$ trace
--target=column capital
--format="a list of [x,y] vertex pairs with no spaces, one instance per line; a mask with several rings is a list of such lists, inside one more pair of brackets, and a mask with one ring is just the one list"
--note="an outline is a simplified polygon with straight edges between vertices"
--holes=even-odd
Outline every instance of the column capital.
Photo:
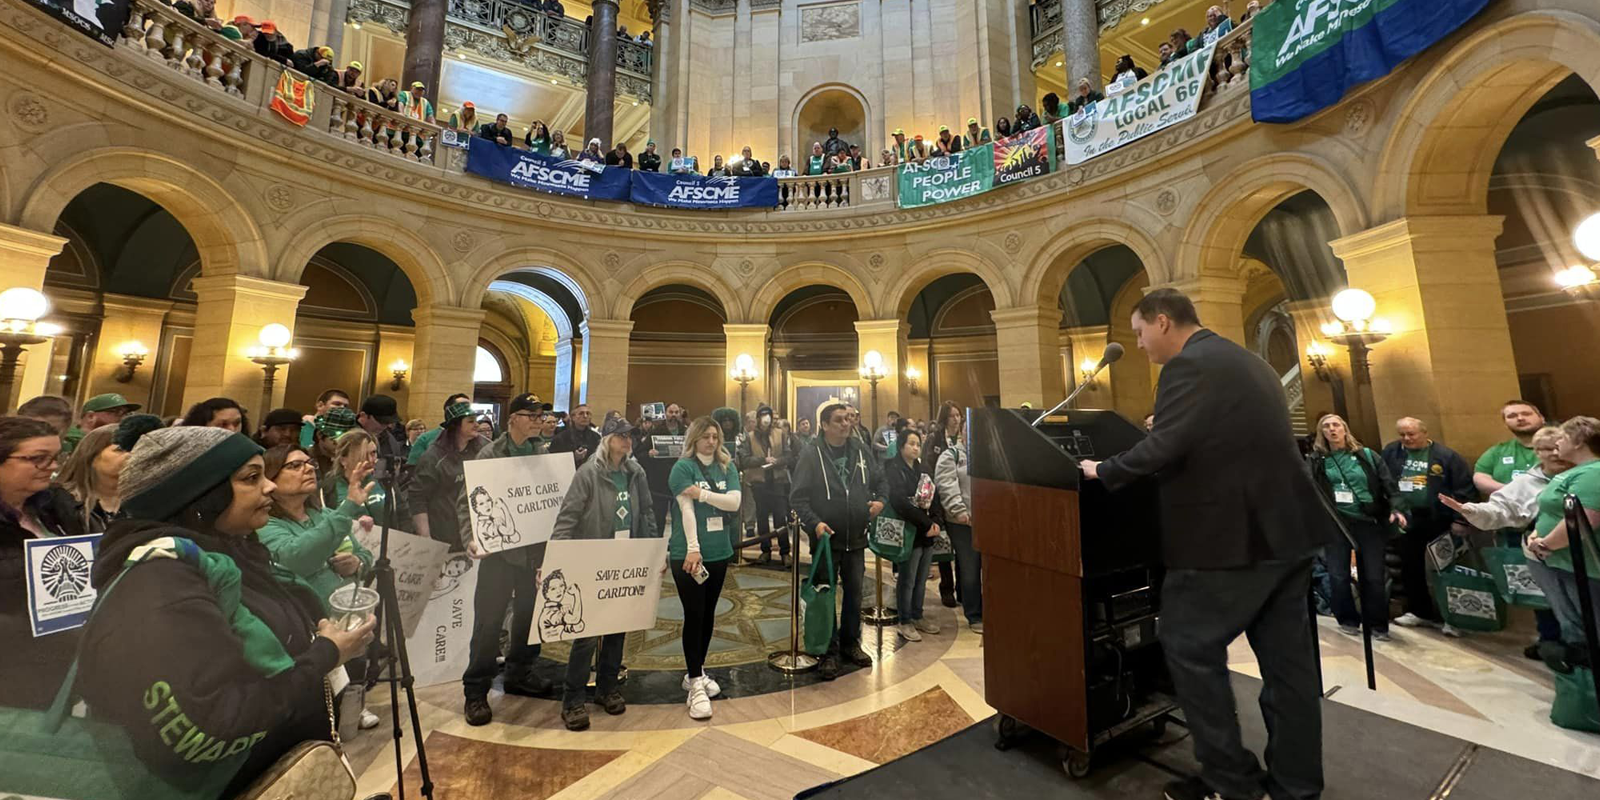
[[413,320],[417,327],[425,325],[447,327],[478,328],[487,313],[481,308],[470,308],[440,305],[419,306],[412,311]]
[[0,223],[0,251],[14,254],[41,257],[46,260],[53,257],[61,252],[68,240],[62,237],[6,224]]
[[579,332],[586,341],[593,337],[615,337],[628,338],[635,323],[630,320],[587,319],[579,325]]
[[722,326],[727,337],[740,336],[766,335],[770,333],[770,326],[764,323],[727,323]]
[[1213,297],[1242,298],[1246,290],[1246,282],[1238,277],[1217,275],[1201,275],[1146,287],[1143,291],[1147,295],[1156,289],[1165,288],[1175,289],[1193,299],[1199,297]]
[[1600,135],[1587,141],[1586,145],[1595,151],[1597,158],[1600,158]]
[[1062,317],[1062,309],[1039,306],[1024,306],[992,310],[990,316],[997,328],[1006,327],[1044,326],[1059,327]]
[[106,294],[102,297],[101,304],[108,317],[112,312],[122,312],[136,314],[164,314],[173,309],[175,304],[171,301],[116,294]]
[[854,326],[858,334],[879,334],[892,333],[903,336],[909,332],[909,324],[899,319],[870,319],[855,321]]
[[214,298],[234,297],[273,301],[291,301],[298,304],[309,288],[297,283],[288,283],[237,274],[196,277],[192,282],[192,287],[201,302]]
[[1329,242],[1329,246],[1337,257],[1343,260],[1368,256],[1405,245],[1415,250],[1441,249],[1454,250],[1483,247],[1493,250],[1496,239],[1503,230],[1504,217],[1496,215],[1439,215],[1405,217]]

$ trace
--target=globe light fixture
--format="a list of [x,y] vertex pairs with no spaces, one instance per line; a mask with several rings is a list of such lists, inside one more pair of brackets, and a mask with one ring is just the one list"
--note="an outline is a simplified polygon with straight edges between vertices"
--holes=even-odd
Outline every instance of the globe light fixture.
[[740,384],[740,408],[741,418],[746,413],[748,384],[757,378],[757,372],[753,357],[746,353],[742,353],[735,358],[734,366],[730,371],[730,377]]
[[1595,213],[1579,224],[1574,233],[1574,245],[1581,254],[1593,262],[1600,262],[1600,213]]
[[1331,302],[1331,311],[1338,320],[1325,323],[1321,326],[1322,333],[1335,343],[1343,345],[1349,349],[1352,374],[1359,385],[1371,382],[1367,355],[1371,346],[1386,339],[1393,330],[1386,320],[1372,317],[1376,310],[1375,300],[1369,293],[1358,288],[1347,288],[1334,296]]
[[44,342],[61,332],[60,326],[37,321],[49,310],[49,302],[40,291],[28,287],[14,287],[0,293],[0,412],[9,411],[12,390],[21,356],[26,347]]
[[1561,289],[1570,293],[1577,293],[1596,284],[1597,276],[1593,268],[1583,265],[1574,265],[1558,271],[1554,274],[1554,281]]
[[271,408],[275,376],[278,368],[289,364],[299,356],[298,350],[288,347],[292,338],[292,333],[286,326],[278,323],[272,323],[263,327],[258,334],[259,346],[248,349],[247,355],[252,362],[263,368],[264,374],[263,391],[260,409],[264,413]]

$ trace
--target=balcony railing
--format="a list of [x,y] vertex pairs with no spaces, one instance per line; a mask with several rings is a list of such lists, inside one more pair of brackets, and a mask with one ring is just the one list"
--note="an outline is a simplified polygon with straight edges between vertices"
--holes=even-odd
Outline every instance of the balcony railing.
[[[512,0],[448,0],[445,42],[446,50],[472,52],[494,64],[515,64],[544,77],[563,78],[580,86],[587,78],[590,29],[581,20],[544,14]],[[617,44],[617,93],[650,102],[653,48],[619,37]],[[381,24],[398,36],[405,36],[410,10],[409,0],[350,0],[346,19],[353,24]]]

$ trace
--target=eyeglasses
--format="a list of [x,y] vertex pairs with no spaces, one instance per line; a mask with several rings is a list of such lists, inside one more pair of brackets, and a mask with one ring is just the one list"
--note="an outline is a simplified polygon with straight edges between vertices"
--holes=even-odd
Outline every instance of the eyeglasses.
[[51,454],[40,454],[29,456],[12,455],[8,456],[6,460],[10,460],[14,459],[30,462],[37,470],[46,470],[61,463],[61,457],[60,453],[55,453]]
[[511,416],[516,417],[521,417],[525,419],[538,419],[541,415],[528,411],[514,412]]
[[287,471],[291,470],[303,472],[309,469],[315,469],[315,463],[309,459],[290,462],[285,463],[280,470]]

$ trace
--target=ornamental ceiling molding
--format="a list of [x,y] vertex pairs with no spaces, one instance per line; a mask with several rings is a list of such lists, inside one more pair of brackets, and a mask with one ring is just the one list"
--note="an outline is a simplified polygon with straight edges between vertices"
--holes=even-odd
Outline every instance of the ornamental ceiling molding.
[[1097,0],[1097,11],[1099,18],[1099,32],[1104,35],[1118,26],[1126,16],[1142,13],[1167,1],[1165,0]]
[[[172,110],[202,118],[202,124],[186,123],[199,133],[236,145],[241,138],[258,140],[317,162],[302,167],[337,166],[349,175],[321,173],[365,194],[374,190],[373,179],[400,192],[456,201],[457,211],[499,210],[564,225],[590,226],[604,230],[716,238],[741,235],[803,240],[831,238],[841,234],[898,234],[1022,211],[1113,176],[1161,168],[1166,154],[1249,117],[1249,94],[1244,91],[1186,122],[1085,163],[1022,184],[961,201],[909,210],[894,209],[850,215],[833,212],[806,212],[807,218],[787,219],[793,212],[768,212],[762,217],[721,216],[724,212],[630,212],[627,204],[575,201],[518,190],[500,190],[486,180],[446,171],[445,167],[417,164],[392,158],[310,127],[299,129],[284,125],[246,100],[226,94],[125,50],[108,49],[54,23],[23,42],[9,41],[19,56],[37,62],[48,54],[68,54],[86,69],[112,78],[99,91],[118,94],[117,83],[163,102],[145,104],[156,116],[172,116]],[[0,21],[26,35],[40,26],[20,5],[0,2]]]
[[737,0],[690,0],[691,7],[697,10],[713,16],[731,15],[737,11]]

